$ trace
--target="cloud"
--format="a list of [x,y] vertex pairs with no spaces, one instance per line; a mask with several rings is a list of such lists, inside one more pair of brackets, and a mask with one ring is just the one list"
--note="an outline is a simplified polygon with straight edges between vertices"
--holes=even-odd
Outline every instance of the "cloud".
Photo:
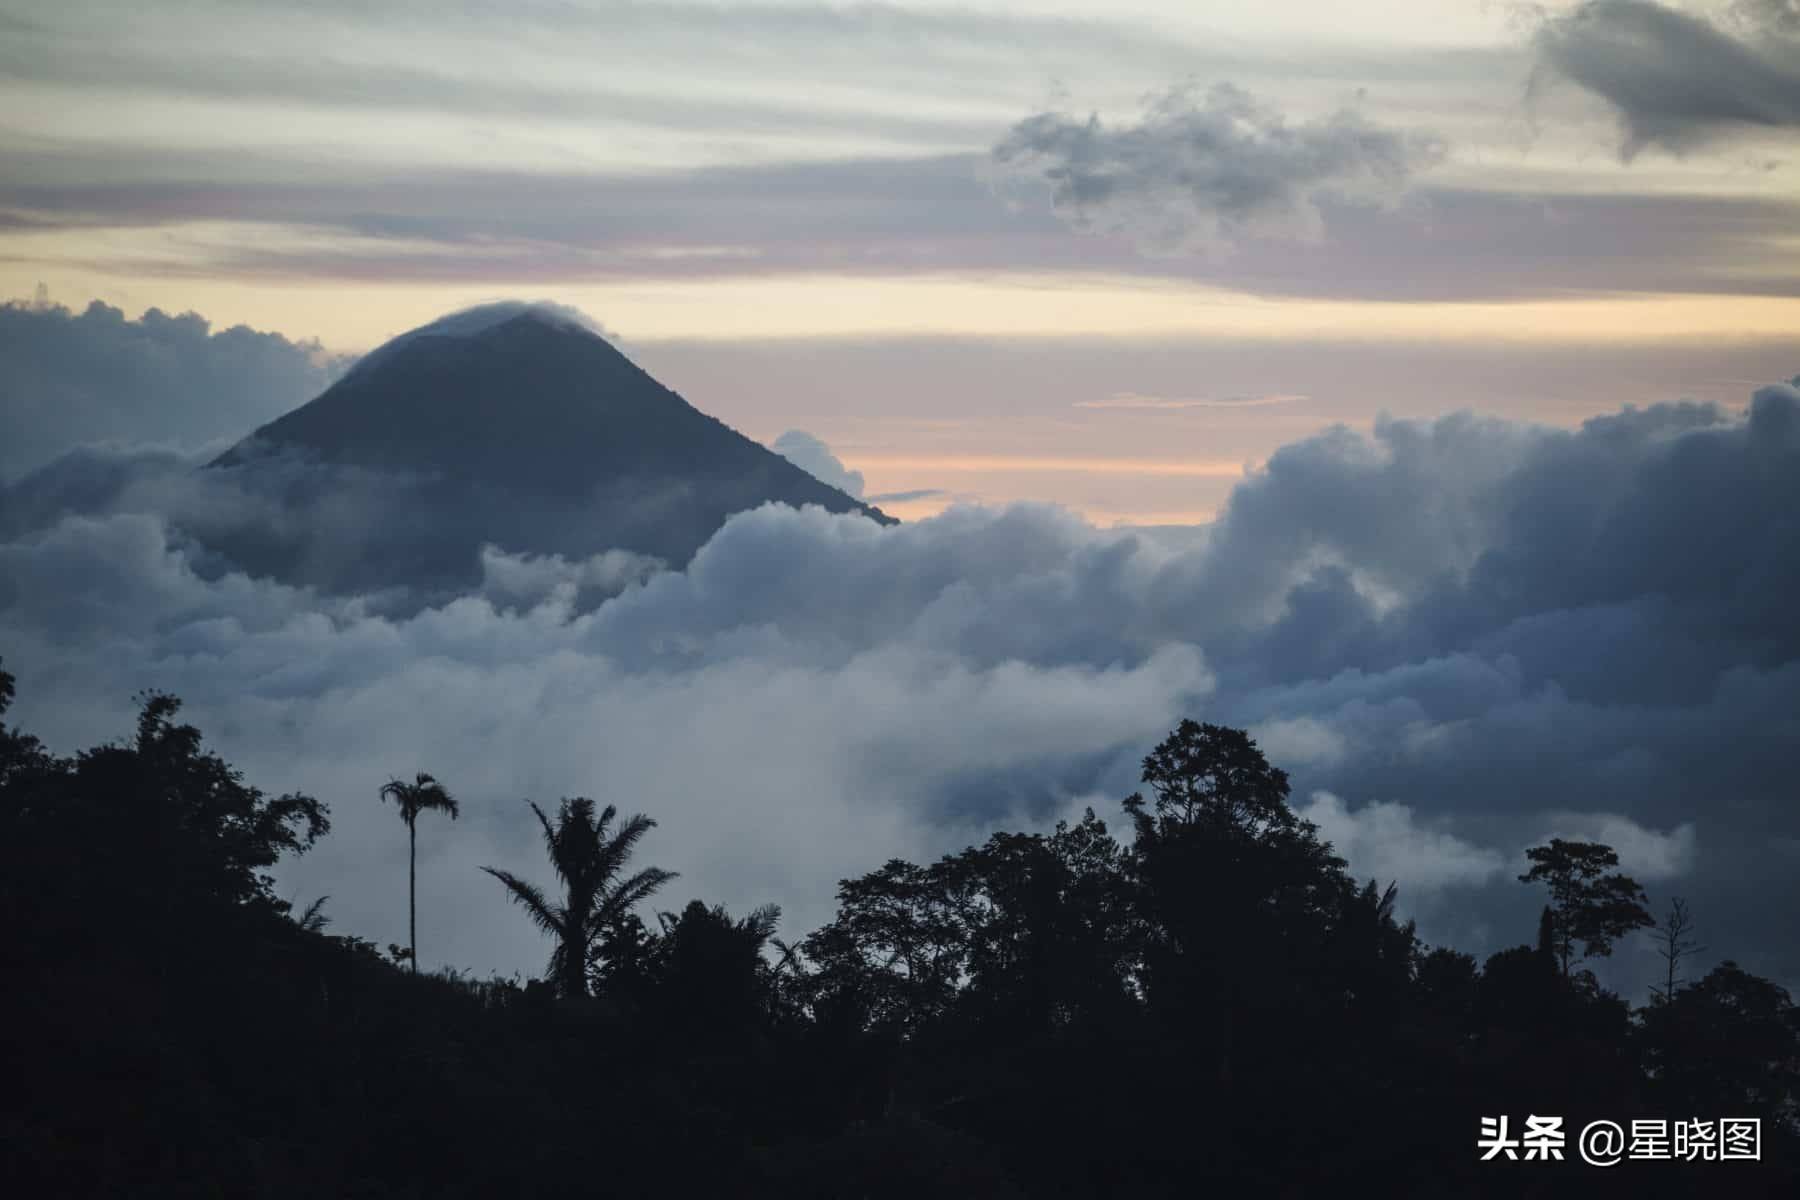
[[1697,859],[1696,828],[1692,822],[1684,822],[1665,833],[1643,827],[1628,817],[1609,813],[1560,813],[1552,815],[1549,837],[1598,842],[1611,846],[1618,852],[1620,869],[1644,883],[1657,884],[1681,878],[1695,868]]
[[869,503],[877,505],[885,503],[896,504],[943,497],[949,494],[945,489],[935,488],[923,488],[896,492],[880,493],[865,498]]
[[[493,289],[551,291],[605,281],[809,275],[894,276],[956,272],[1090,273],[1206,281],[1263,295],[1427,301],[1565,296],[1573,289],[1790,296],[1800,289],[1800,252],[1789,239],[1800,208],[1779,196],[1539,194],[1415,185],[1404,205],[1382,208],[1315,194],[1326,235],[1319,243],[1262,241],[1254,253],[1215,257],[1145,257],[1128,240],[1069,236],[1046,191],[1030,180],[1010,208],[979,178],[983,157],[958,155],[638,173],[347,167],[299,188],[261,176],[278,168],[172,151],[139,162],[140,148],[123,147],[101,159],[0,148],[0,209],[45,230],[90,233],[67,241],[56,262],[115,274],[353,283],[465,284]],[[166,172],[218,180],[204,189],[166,181]]]
[[873,505],[900,504],[947,496],[947,492],[940,488],[922,488],[866,495],[866,482],[862,472],[850,469],[841,461],[824,441],[802,430],[788,430],[770,444],[773,450],[821,481],[851,496]]
[[572,611],[585,611],[668,568],[665,562],[655,557],[614,549],[573,562],[557,554],[509,554],[489,544],[480,553],[482,580],[478,593],[498,609],[512,608],[527,611],[547,605],[563,606]]
[[1083,121],[1059,112],[1043,112],[1020,121],[990,154],[1003,174],[1049,182],[1057,214],[1082,231],[1126,235],[1146,253],[1162,255],[1219,250],[1250,236],[1317,241],[1323,231],[1320,197],[1390,198],[1402,191],[1416,171],[1435,165],[1444,155],[1443,142],[1430,135],[1385,129],[1347,108],[1327,117],[1290,125],[1281,114],[1233,84],[1217,84],[1198,97],[1190,89],[1176,88],[1151,98],[1136,125],[1108,127],[1096,114]]
[[1569,13],[1544,20],[1534,39],[1542,68],[1603,98],[1615,110],[1622,130],[1621,157],[1628,161],[1652,145],[1677,155],[1748,130],[1791,130],[1800,125],[1800,18],[1791,0],[1739,0],[1726,24],[1647,0],[1586,0]]
[[1374,802],[1352,812],[1340,797],[1321,790],[1296,808],[1300,816],[1318,825],[1321,838],[1328,840],[1358,878],[1374,878],[1381,887],[1395,881],[1410,903],[1415,892],[1434,892],[1448,888],[1475,888],[1498,880],[1507,868],[1507,858],[1497,850],[1474,845],[1451,834],[1422,825],[1411,807],[1400,803]]
[[[1079,803],[1128,795],[1143,755],[1183,714],[1248,726],[1293,778],[1295,798],[1362,874],[1395,878],[1425,937],[1483,952],[1530,939],[1541,894],[1511,878],[1521,849],[1548,835],[1602,837],[1660,899],[1677,889],[1706,921],[1712,949],[1782,980],[1800,981],[1792,940],[1774,917],[1797,904],[1790,714],[1800,707],[1800,636],[1787,609],[1800,581],[1800,389],[1763,387],[1743,415],[1700,404],[1627,409],[1570,430],[1459,416],[1331,431],[1287,445],[1243,481],[1204,537],[1165,541],[1094,528],[1054,506],[962,507],[902,526],[773,505],[736,515],[679,571],[634,559],[556,560],[523,543],[486,550],[469,593],[402,608],[379,596],[276,584],[239,569],[198,517],[228,494],[196,493],[166,454],[87,450],[0,505],[0,648],[20,678],[19,721],[69,750],[128,730],[132,692],[154,685],[186,697],[193,718],[263,787],[308,789],[334,802],[334,838],[282,876],[303,897],[329,892],[342,929],[395,940],[406,843],[372,793],[389,776],[427,768],[452,784],[468,819],[421,841],[421,927],[426,961],[534,971],[544,950],[473,868],[542,869],[520,799],[587,793],[660,818],[644,860],[683,871],[683,891],[740,906],[781,902],[796,933],[828,914],[835,881],[896,855],[932,856],[1003,826],[1042,826]],[[332,520],[379,524],[353,489]],[[1641,963],[1624,953],[1605,968],[1629,988]],[[273,505],[263,520],[306,524],[312,511]]]
[[801,430],[789,430],[778,437],[771,445],[771,449],[824,483],[854,498],[864,499],[865,480],[861,472],[849,469],[832,452],[827,444],[813,435]]
[[244,434],[257,425],[312,398],[348,365],[348,360],[326,354],[316,342],[300,342],[239,326],[217,332],[197,313],[170,316],[153,307],[136,320],[96,300],[80,313],[42,302],[0,304],[0,359],[7,367],[0,379],[0,478],[19,475],[82,443],[162,441],[186,450]]
[[1169,411],[1189,409],[1240,408],[1268,407],[1306,399],[1304,396],[1281,394],[1254,396],[1207,398],[1175,398],[1144,395],[1132,392],[1119,392],[1103,399],[1077,401],[1073,406],[1079,408],[1105,410],[1140,410]]

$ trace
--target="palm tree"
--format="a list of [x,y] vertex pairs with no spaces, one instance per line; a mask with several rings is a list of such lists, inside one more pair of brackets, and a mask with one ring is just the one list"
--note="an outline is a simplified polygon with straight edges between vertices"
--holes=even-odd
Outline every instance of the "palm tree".
[[551,864],[566,893],[562,903],[554,905],[540,888],[501,869],[482,867],[504,885],[512,899],[522,905],[536,925],[558,940],[550,960],[549,972],[563,996],[587,995],[587,968],[602,933],[676,875],[658,868],[647,868],[625,877],[622,870],[636,843],[657,822],[639,813],[612,827],[617,808],[609,803],[596,817],[594,801],[584,797],[562,799],[555,823],[533,802],[527,802],[541,824]]
[[409,833],[409,952],[413,973],[418,969],[416,938],[416,819],[420,813],[431,810],[444,811],[454,820],[459,812],[457,803],[431,775],[420,772],[411,783],[395,779],[382,786],[379,797],[384,800],[392,799],[396,802]]

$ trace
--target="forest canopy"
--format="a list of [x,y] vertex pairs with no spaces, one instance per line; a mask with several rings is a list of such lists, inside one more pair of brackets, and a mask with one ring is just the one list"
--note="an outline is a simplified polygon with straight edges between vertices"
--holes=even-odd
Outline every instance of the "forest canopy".
[[[1757,1118],[1761,1161],[1641,1163],[1633,1187],[1702,1189],[1731,1169],[1733,1194],[1793,1187],[1800,1092],[1800,1013],[1785,990],[1729,961],[1702,970],[1692,917],[1676,897],[1661,924],[1610,846],[1558,840],[1532,850],[1523,883],[1547,888],[1538,927],[1486,961],[1421,940],[1397,915],[1394,884],[1360,879],[1288,802],[1288,779],[1242,730],[1184,720],[1143,761],[1144,792],[1122,800],[1124,840],[1094,811],[1043,832],[1005,832],[931,863],[892,860],[840,884],[834,920],[788,941],[773,905],[738,915],[698,898],[658,911],[678,877],[653,865],[655,819],[581,796],[537,806],[548,862],[537,880],[494,869],[496,905],[510,899],[550,942],[543,978],[482,980],[416,970],[415,951],[332,931],[325,897],[298,911],[274,892],[271,868],[329,835],[328,806],[304,794],[267,795],[209,749],[172,696],[148,694],[129,738],[63,757],[0,722],[0,912],[19,1011],[3,1035],[20,1080],[0,1129],[20,1194],[419,1195],[646,1193],[757,1195],[1189,1195],[1198,1187],[1310,1189],[1348,1180],[1407,1194],[1515,1194],[1522,1181],[1475,1152],[1482,1116],[1559,1113],[1573,1129],[1585,1120]],[[1655,927],[1668,979],[1641,1007],[1605,989],[1588,966],[1633,932]],[[394,803],[412,840],[426,814],[452,818],[474,801],[425,774],[371,784],[367,803]],[[13,679],[0,670],[0,718],[13,700]]]

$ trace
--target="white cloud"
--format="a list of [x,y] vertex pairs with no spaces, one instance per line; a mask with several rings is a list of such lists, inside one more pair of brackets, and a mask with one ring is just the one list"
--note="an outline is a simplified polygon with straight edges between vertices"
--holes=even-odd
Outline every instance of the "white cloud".
[[1498,880],[1507,868],[1507,856],[1492,848],[1475,845],[1421,819],[1410,805],[1392,802],[1369,803],[1353,812],[1339,796],[1320,790],[1296,811],[1319,827],[1320,837],[1330,842],[1358,878],[1374,878],[1381,887],[1395,881],[1410,904],[1416,892],[1433,892],[1448,888],[1475,888]]
[[[1079,797],[1119,798],[1135,789],[1141,756],[1184,715],[1251,727],[1357,873],[1397,879],[1423,925],[1528,940],[1535,896],[1510,878],[1516,850],[1551,833],[1608,840],[1646,884],[1673,882],[1708,916],[1715,951],[1757,963],[1776,945],[1766,915],[1793,900],[1790,756],[1780,717],[1800,704],[1800,645],[1784,599],[1800,587],[1800,558],[1783,516],[1800,508],[1800,392],[1764,388],[1745,419],[1693,406],[1622,412],[1571,433],[1455,418],[1330,433],[1285,448],[1242,484],[1206,539],[1172,544],[1094,528],[1052,507],[960,508],[905,526],[772,505],[734,516],[681,571],[615,555],[577,563],[492,547],[476,593],[419,607],[251,580],[208,546],[209,480],[93,451],[0,496],[0,648],[21,682],[16,719],[66,751],[124,733],[134,690],[156,686],[187,698],[194,719],[259,786],[310,790],[333,804],[336,832],[283,879],[306,896],[330,892],[340,928],[387,941],[400,933],[404,844],[373,792],[390,775],[431,769],[465,800],[463,821],[422,833],[422,947],[427,961],[535,970],[543,948],[472,867],[542,870],[520,799],[583,793],[662,820],[644,858],[684,872],[675,897],[784,905],[795,933],[828,914],[835,880],[900,855],[948,852],[993,827],[1048,823]],[[353,492],[331,519],[348,529],[378,519],[380,492]],[[266,521],[306,522],[307,513],[278,510],[238,518],[234,537]]]
[[863,499],[865,484],[863,473],[847,468],[824,441],[802,430],[789,430],[781,435],[772,443],[770,448],[821,481],[854,498]]
[[1697,862],[1697,836],[1694,822],[1683,822],[1664,832],[1646,827],[1626,816],[1614,813],[1564,813],[1552,814],[1548,837],[1597,842],[1610,846],[1618,853],[1620,870],[1644,883],[1660,883],[1680,878],[1693,871]]

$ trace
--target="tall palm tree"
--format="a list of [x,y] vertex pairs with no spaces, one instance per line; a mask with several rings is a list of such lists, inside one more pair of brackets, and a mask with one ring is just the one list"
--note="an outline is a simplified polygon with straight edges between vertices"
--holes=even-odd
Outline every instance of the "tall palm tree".
[[380,799],[396,801],[409,833],[409,952],[413,973],[418,969],[416,938],[416,820],[420,813],[433,810],[446,812],[454,820],[459,814],[458,804],[444,787],[429,774],[420,772],[410,784],[395,778],[380,788]]
[[584,797],[562,799],[555,823],[535,803],[527,801],[542,826],[549,859],[565,893],[561,904],[552,903],[540,888],[501,869],[482,867],[504,885],[512,899],[522,905],[535,924],[558,941],[550,959],[549,972],[563,996],[587,995],[587,968],[602,932],[677,875],[658,868],[647,868],[625,877],[622,871],[637,841],[657,823],[640,813],[613,825],[617,808],[609,804],[596,815],[594,801]]

